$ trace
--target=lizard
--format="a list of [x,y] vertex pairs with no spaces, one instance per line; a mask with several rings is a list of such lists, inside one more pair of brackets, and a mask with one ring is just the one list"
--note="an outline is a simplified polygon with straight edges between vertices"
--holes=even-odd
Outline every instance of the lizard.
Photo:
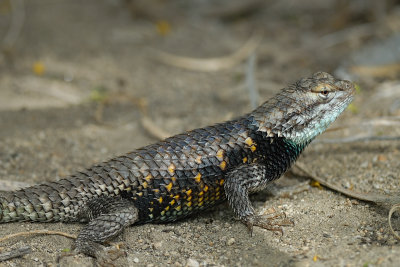
[[226,200],[236,216],[252,230],[253,225],[275,231],[276,222],[272,219],[256,213],[249,198],[249,194],[262,190],[272,181],[279,178],[293,164],[304,149],[315,137],[323,132],[345,109],[354,98],[355,90],[354,86],[350,81],[337,79],[325,72],[317,72],[310,77],[301,79],[283,89],[276,95],[251,112],[236,119],[206,127],[185,132],[114,158],[57,181],[44,183],[11,192],[0,191],[0,223],[21,221],[44,222],[76,222],[85,223],[73,245],[75,252],[98,258],[102,256],[105,248],[102,244],[120,234],[126,227],[137,224],[173,222],[214,206]]

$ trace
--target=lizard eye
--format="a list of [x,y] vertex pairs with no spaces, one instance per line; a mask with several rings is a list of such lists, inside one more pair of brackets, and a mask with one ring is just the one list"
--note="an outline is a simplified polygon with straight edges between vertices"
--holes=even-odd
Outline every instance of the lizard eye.
[[319,93],[319,97],[324,100],[328,99],[330,91],[329,91],[325,89],[326,90],[321,90]]

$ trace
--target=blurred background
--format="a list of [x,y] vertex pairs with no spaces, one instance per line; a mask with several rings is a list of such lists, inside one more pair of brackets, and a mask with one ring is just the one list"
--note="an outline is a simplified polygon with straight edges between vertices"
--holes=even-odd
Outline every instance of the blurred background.
[[[391,193],[399,190],[400,119],[400,1],[390,0],[279,0],[64,0],[0,0],[0,179],[24,183],[31,183],[58,179],[79,169],[183,131],[231,119],[248,112],[289,84],[316,71],[324,71],[356,83],[357,93],[355,100],[330,130],[314,143],[299,160],[344,188],[361,192]],[[154,237],[131,237],[131,254],[143,263],[142,256],[156,265],[173,263],[177,266],[204,262],[219,265],[262,265],[269,260],[281,265],[304,259],[306,263],[322,262],[328,265],[347,264],[359,266],[371,263],[388,266],[400,261],[398,242],[387,230],[386,211],[371,208],[365,203],[347,199],[330,191],[322,191],[317,187],[298,196],[304,201],[269,199],[295,220],[298,227],[290,231],[283,241],[267,233],[251,239],[229,213],[219,221],[221,211],[214,217],[202,217],[197,227],[198,236],[192,236],[190,223],[181,235],[182,241],[167,241],[179,248],[176,255],[157,238],[168,238],[161,228]],[[154,241],[143,254],[134,254],[145,245],[134,238]],[[188,250],[185,244],[194,239],[197,250]],[[209,226],[220,229],[213,232],[215,238],[209,238]],[[224,234],[221,230],[227,228],[225,221],[234,227]],[[16,225],[7,225],[6,231],[17,231]],[[254,255],[240,248],[251,247]],[[33,254],[45,263],[42,254]],[[57,247],[59,241],[50,240]]]

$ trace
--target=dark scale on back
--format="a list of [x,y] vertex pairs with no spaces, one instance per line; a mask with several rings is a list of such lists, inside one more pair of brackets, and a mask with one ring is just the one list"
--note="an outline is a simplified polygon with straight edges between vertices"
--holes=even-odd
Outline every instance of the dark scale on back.
[[236,216],[251,229],[256,226],[271,230],[280,230],[284,222],[277,222],[256,214],[249,199],[249,194],[263,189],[269,182],[278,178],[291,166],[306,146],[329,126],[353,99],[354,87],[350,82],[336,79],[327,73],[319,72],[310,77],[302,79],[285,89],[250,113],[235,120],[187,132],[136,150],[123,156],[117,157],[59,181],[38,185],[12,192],[0,192],[0,222],[25,221],[50,222],[55,221],[70,222],[74,221],[87,222],[75,242],[75,250],[98,258],[103,256],[103,249],[100,244],[119,234],[129,225],[151,222],[172,222],[213,206],[227,199]]

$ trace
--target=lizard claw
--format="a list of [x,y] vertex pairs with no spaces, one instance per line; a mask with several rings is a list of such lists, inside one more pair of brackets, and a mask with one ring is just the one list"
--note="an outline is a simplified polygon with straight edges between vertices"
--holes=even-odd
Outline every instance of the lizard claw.
[[294,226],[294,222],[286,217],[286,214],[283,212],[276,212],[273,208],[267,211],[270,211],[261,215],[255,215],[249,216],[245,218],[244,222],[249,230],[251,237],[253,234],[253,226],[261,227],[262,228],[271,231],[278,232],[282,235],[284,234],[282,226]]

